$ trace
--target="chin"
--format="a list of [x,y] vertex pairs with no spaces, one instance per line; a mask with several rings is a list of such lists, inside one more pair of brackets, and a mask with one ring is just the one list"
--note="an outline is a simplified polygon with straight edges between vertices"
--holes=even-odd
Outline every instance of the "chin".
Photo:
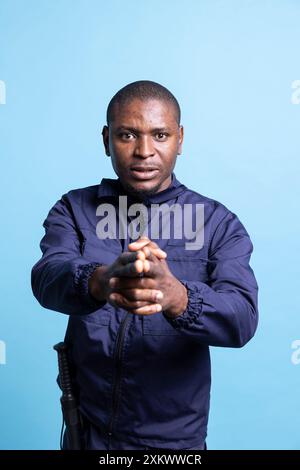
[[127,191],[132,194],[137,196],[150,195],[157,193],[162,183],[158,182],[149,181],[137,182],[121,181],[122,185],[126,191]]

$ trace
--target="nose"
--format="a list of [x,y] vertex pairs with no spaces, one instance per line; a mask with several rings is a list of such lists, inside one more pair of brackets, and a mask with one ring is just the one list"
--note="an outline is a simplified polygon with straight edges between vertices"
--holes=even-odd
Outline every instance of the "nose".
[[155,153],[152,138],[147,136],[140,136],[137,140],[137,144],[135,150],[135,156],[137,156],[143,158],[147,158],[153,156]]

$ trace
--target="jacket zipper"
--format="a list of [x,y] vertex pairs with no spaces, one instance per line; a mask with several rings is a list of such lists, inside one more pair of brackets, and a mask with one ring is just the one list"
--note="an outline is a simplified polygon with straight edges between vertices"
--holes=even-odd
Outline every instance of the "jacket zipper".
[[122,362],[121,357],[123,344],[126,331],[126,327],[130,320],[130,315],[128,312],[126,316],[122,322],[118,333],[115,353],[115,357],[116,371],[114,377],[112,397],[112,414],[108,429],[109,439],[112,435],[113,425],[117,411],[119,403],[120,393],[118,396],[119,385],[120,387],[120,382],[122,367]]
[[[117,412],[119,403],[120,393],[118,396],[118,391],[119,389],[121,376],[122,366],[121,354],[127,325],[129,322],[131,315],[130,313],[127,313],[120,326],[118,333],[116,342],[115,359],[116,371],[114,375],[113,389],[112,394],[112,413],[108,428],[109,443],[108,448],[110,450],[110,440],[112,436],[113,427],[114,421],[116,417]],[[122,248],[122,252],[126,251],[128,244],[128,239],[127,226],[126,229],[126,239],[121,239]]]

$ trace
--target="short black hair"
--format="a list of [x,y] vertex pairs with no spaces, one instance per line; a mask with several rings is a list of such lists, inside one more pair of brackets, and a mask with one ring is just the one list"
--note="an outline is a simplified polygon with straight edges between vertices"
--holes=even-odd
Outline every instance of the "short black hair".
[[122,88],[113,96],[108,105],[106,117],[107,121],[107,126],[113,119],[113,109],[116,104],[122,105],[129,102],[134,99],[146,100],[153,99],[170,102],[173,106],[176,114],[176,120],[180,125],[181,113],[179,104],[177,100],[173,94],[166,88],[160,84],[152,81],[146,80],[140,80],[128,84]]

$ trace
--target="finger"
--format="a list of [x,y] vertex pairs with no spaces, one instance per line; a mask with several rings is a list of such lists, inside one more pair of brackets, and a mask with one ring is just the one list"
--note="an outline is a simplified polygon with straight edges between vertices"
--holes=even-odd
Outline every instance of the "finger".
[[149,260],[145,260],[143,263],[143,272],[145,273],[149,273],[149,272],[151,268],[151,266]]
[[147,236],[142,238],[139,238],[139,239],[133,242],[128,245],[128,249],[131,250],[135,251],[141,249],[149,243],[150,243],[150,241]]
[[150,243],[150,239],[144,240],[139,239],[139,240],[134,241],[136,242],[129,243],[128,248],[129,251],[134,251],[141,250]]
[[145,254],[146,258],[149,258],[150,254],[152,253],[160,259],[166,259],[167,255],[167,253],[160,248],[151,248],[150,243],[142,248],[142,252]]
[[139,259],[142,260],[146,259],[145,258],[145,255],[143,251],[141,250],[133,252],[130,252],[132,253],[126,252],[122,253],[119,257],[117,261],[123,265],[125,265],[129,263],[131,263]]
[[157,244],[151,241],[141,249],[145,254],[146,256],[146,258],[149,253],[150,252],[156,256],[160,259],[164,259],[167,258],[167,253],[160,248]]
[[164,262],[166,264],[166,260],[159,260],[153,256],[153,254],[152,253],[150,259],[146,259],[143,263],[143,270],[144,276],[150,277],[151,278],[155,278],[163,274],[163,270],[162,270]]
[[153,270],[155,263],[157,260],[154,254],[153,254],[151,250],[148,254],[147,252],[147,260],[146,258],[143,262],[143,272],[145,273],[149,273],[151,269]]
[[162,306],[159,304],[153,304],[146,306],[137,308],[132,310],[131,312],[135,314],[142,315],[148,315],[160,312],[162,310]]
[[141,289],[154,289],[156,288],[156,284],[154,280],[150,278],[145,277],[143,278],[126,278],[112,277],[109,282],[109,284],[112,290],[134,289],[134,288]]
[[134,242],[130,243],[128,246],[129,250],[130,249],[136,250],[144,248],[145,246],[149,246],[152,250],[153,249],[161,250],[158,244],[151,240],[147,237],[142,237],[144,238],[140,238]]
[[147,237],[142,237],[144,238],[139,238],[139,239],[133,242],[128,245],[128,248],[131,249],[137,250],[142,248],[148,245],[152,248],[154,249],[158,249],[160,248],[157,243],[154,242]]
[[121,294],[124,297],[129,300],[136,301],[142,301],[146,302],[159,303],[163,298],[163,294],[160,290],[150,289],[126,289],[118,290],[114,289],[113,292],[114,293],[116,292]]
[[151,278],[155,278],[158,274],[159,273],[158,268],[159,267],[156,263],[146,259],[143,263],[143,270],[144,276],[150,277]]
[[161,249],[159,248],[154,248],[153,250],[152,248],[152,253],[156,256],[161,259],[163,259],[167,258],[167,253]]
[[111,293],[109,296],[109,302],[118,307],[123,308],[128,310],[146,307],[147,306],[149,306],[149,302],[145,301],[135,300],[136,301],[129,300],[125,297],[122,295],[118,293]]
[[117,265],[113,272],[113,276],[116,277],[135,277],[142,273],[144,268],[143,261],[139,259],[132,263],[129,263],[123,266]]
[[142,250],[145,254],[149,252],[149,248],[158,258],[162,259],[164,259],[167,257],[167,253],[160,248],[156,243],[149,239],[150,238],[144,237],[146,238],[141,238],[138,240],[128,245],[128,249],[131,251]]
[[142,248],[142,250],[145,256],[145,258],[150,257],[151,253],[151,251],[149,247],[147,246],[146,246]]

